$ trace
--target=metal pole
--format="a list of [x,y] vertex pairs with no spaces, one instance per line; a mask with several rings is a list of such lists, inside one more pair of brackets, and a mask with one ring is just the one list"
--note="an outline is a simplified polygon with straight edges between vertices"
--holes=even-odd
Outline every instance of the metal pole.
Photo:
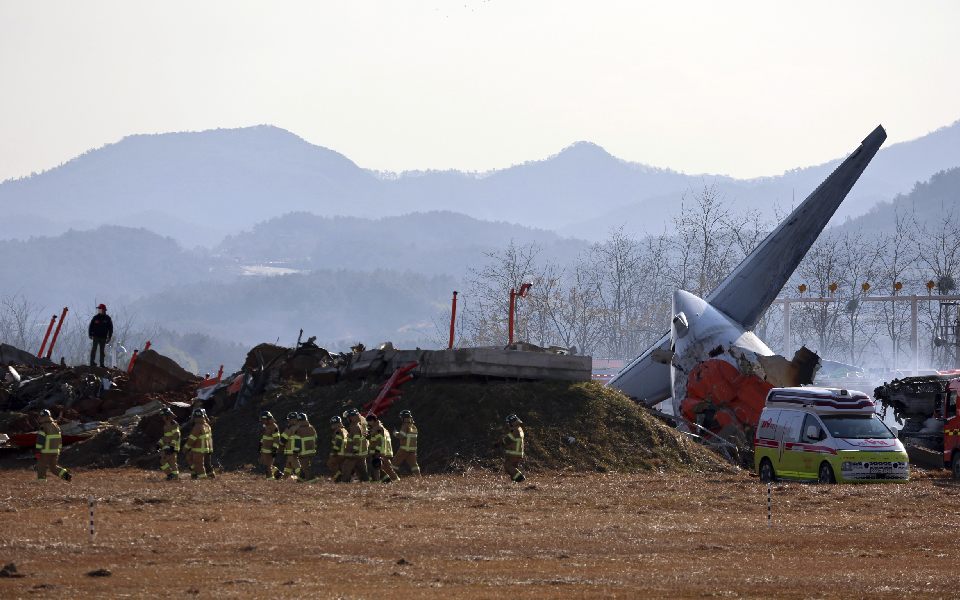
[[93,543],[96,534],[95,527],[95,506],[96,502],[93,496],[88,496],[89,520],[89,530],[90,542]]
[[37,355],[38,358],[42,358],[46,347],[47,341],[49,337],[54,324],[57,318],[56,315],[53,315],[45,335],[43,339],[42,344],[39,351]]
[[791,348],[791,302],[789,299],[784,301],[784,312],[783,316],[784,326],[784,356],[789,356]]
[[457,303],[457,291],[453,291],[451,314],[449,334],[449,340],[448,349],[453,349],[454,345],[455,335],[455,323]]
[[772,483],[768,482],[767,497],[767,506],[768,510],[767,521],[768,528],[772,526]]
[[50,359],[55,345],[58,339],[59,334],[68,312],[68,308],[64,307],[62,311],[60,319],[54,332],[47,351],[46,358]]
[[127,369],[127,374],[131,373],[134,365],[138,356],[139,350],[135,348],[128,364]]
[[913,369],[913,375],[917,376],[919,372],[919,355],[918,332],[918,302],[919,298],[916,294],[911,297],[911,344],[914,352]]
[[516,292],[515,288],[511,288],[510,292],[508,326],[508,345],[512,345],[514,341],[514,317]]

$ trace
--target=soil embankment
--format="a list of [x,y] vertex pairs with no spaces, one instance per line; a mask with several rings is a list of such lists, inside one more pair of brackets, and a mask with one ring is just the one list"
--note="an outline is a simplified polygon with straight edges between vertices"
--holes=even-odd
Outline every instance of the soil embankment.
[[[730,469],[716,455],[659,421],[619,392],[595,383],[525,382],[452,382],[418,380],[403,386],[403,397],[384,414],[384,421],[392,431],[399,425],[399,410],[412,410],[420,431],[419,461],[427,472],[461,471],[472,467],[498,468],[501,451],[497,444],[505,432],[504,422],[507,415],[515,413],[524,421],[527,449],[526,466],[536,471],[562,469],[585,471],[713,471]],[[256,461],[259,438],[259,411],[266,409],[282,420],[289,411],[307,412],[319,433],[321,456],[329,446],[329,418],[351,407],[360,408],[375,397],[379,387],[353,382],[345,382],[330,386],[306,386],[265,394],[260,400],[220,415],[214,422],[215,457],[227,469],[238,468]]]

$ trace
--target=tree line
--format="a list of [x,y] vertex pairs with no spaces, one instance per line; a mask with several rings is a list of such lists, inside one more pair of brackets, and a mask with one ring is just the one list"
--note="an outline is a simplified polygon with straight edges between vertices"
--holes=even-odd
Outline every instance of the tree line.
[[[458,345],[505,345],[507,338],[509,290],[528,282],[533,284],[527,297],[518,301],[515,338],[543,346],[575,347],[578,352],[604,358],[633,359],[669,330],[672,292],[680,288],[705,298],[764,238],[776,223],[762,219],[757,212],[737,212],[713,185],[685,195],[671,232],[638,238],[614,228],[606,240],[592,245],[571,264],[560,264],[547,257],[536,243],[515,244],[486,253],[486,263],[469,271],[458,317]],[[949,212],[936,222],[921,222],[910,212],[895,215],[896,224],[885,233],[872,233],[847,225],[824,230],[779,297],[813,296],[831,298],[832,302],[792,304],[790,341],[784,340],[782,305],[772,305],[754,330],[775,351],[807,345],[825,359],[890,368],[912,365],[910,302],[863,302],[865,295],[923,295],[918,316],[922,366],[953,367],[956,346],[933,344],[941,317],[940,295],[953,293],[960,264],[960,218]],[[956,321],[956,310],[948,305],[949,319]]]

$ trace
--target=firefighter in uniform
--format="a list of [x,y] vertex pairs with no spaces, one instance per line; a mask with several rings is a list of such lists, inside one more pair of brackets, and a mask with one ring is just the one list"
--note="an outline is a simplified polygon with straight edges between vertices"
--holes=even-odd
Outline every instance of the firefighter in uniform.
[[331,435],[331,446],[328,458],[327,465],[332,475],[332,481],[336,482],[340,480],[348,439],[348,431],[344,428],[342,418],[338,416],[334,416],[330,418]]
[[280,449],[280,434],[278,425],[274,417],[270,411],[262,411],[260,416],[261,426],[261,437],[259,447],[260,456],[259,459],[259,464],[264,470],[268,479],[275,479],[278,470],[274,465],[274,459]]
[[351,482],[355,473],[361,481],[368,481],[368,476],[366,462],[368,441],[365,434],[365,427],[357,409],[349,409],[348,414],[349,421],[347,446],[342,470],[342,481]]
[[371,457],[370,462],[371,466],[370,473],[371,481],[380,481],[384,483],[400,480],[393,467],[391,461],[393,457],[392,443],[390,434],[383,426],[376,414],[370,413],[366,417],[369,432],[368,436],[370,447],[369,451]]
[[160,467],[162,472],[166,473],[166,480],[175,480],[179,478],[178,455],[181,444],[181,436],[180,427],[176,420],[174,413],[169,407],[166,406],[161,409],[160,413],[163,419],[163,429],[162,436],[158,443],[160,450]]
[[58,460],[62,446],[61,430],[54,420],[49,410],[40,411],[39,426],[35,447],[37,459],[36,469],[38,482],[45,482],[47,471],[51,471],[65,481],[69,481],[73,478],[69,470],[59,465]]
[[205,456],[212,453],[212,429],[206,417],[206,411],[202,408],[195,408],[192,413],[193,419],[191,430],[186,442],[182,445],[182,449],[187,452],[187,460],[192,472],[191,479],[204,479],[208,477],[205,464]]
[[301,474],[299,480],[303,482],[309,482],[313,480],[312,463],[317,451],[317,432],[310,422],[306,413],[299,413],[299,426],[297,433],[300,440],[300,448],[299,457]]
[[202,419],[204,423],[207,443],[205,450],[202,455],[204,466],[208,477],[213,478],[217,477],[212,463],[213,453],[213,442],[212,427],[208,416],[205,410],[202,411]]
[[504,462],[504,469],[513,482],[521,482],[525,480],[523,473],[519,470],[519,466],[524,456],[524,432],[522,428],[522,422],[514,413],[507,417],[506,422],[508,431],[504,438],[505,451]]
[[300,472],[299,455],[299,438],[297,434],[299,427],[299,415],[295,412],[291,412],[287,414],[287,425],[280,437],[280,441],[282,446],[285,459],[283,471],[277,473],[277,479],[284,478],[293,478],[298,476]]
[[394,432],[394,436],[397,440],[399,447],[392,462],[393,466],[399,469],[405,465],[409,468],[411,474],[419,476],[421,474],[417,459],[418,430],[413,418],[410,410],[401,410],[400,415],[402,422],[400,429]]

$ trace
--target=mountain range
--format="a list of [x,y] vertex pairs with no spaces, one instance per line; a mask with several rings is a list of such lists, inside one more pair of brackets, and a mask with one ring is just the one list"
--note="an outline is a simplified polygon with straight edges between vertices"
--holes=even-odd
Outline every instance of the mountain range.
[[[270,126],[133,136],[84,154],[45,172],[0,183],[0,203],[6,216],[0,223],[0,239],[59,234],[70,228],[87,229],[104,224],[145,227],[189,246],[215,247],[228,235],[290,212],[369,218],[397,216],[419,211],[452,211],[487,221],[501,221],[555,231],[567,236],[596,241],[617,225],[637,234],[662,232],[679,211],[682,195],[712,183],[741,210],[755,209],[771,217],[776,206],[785,210],[808,194],[859,140],[835,150],[838,158],[819,165],[792,170],[778,176],[741,180],[721,175],[692,175],[620,160],[593,143],[578,142],[547,158],[488,172],[433,171],[382,173],[362,168],[340,153],[309,143],[287,131]],[[864,214],[879,201],[890,200],[941,170],[960,165],[960,125],[959,121],[920,138],[883,148],[838,212],[837,220]]]

